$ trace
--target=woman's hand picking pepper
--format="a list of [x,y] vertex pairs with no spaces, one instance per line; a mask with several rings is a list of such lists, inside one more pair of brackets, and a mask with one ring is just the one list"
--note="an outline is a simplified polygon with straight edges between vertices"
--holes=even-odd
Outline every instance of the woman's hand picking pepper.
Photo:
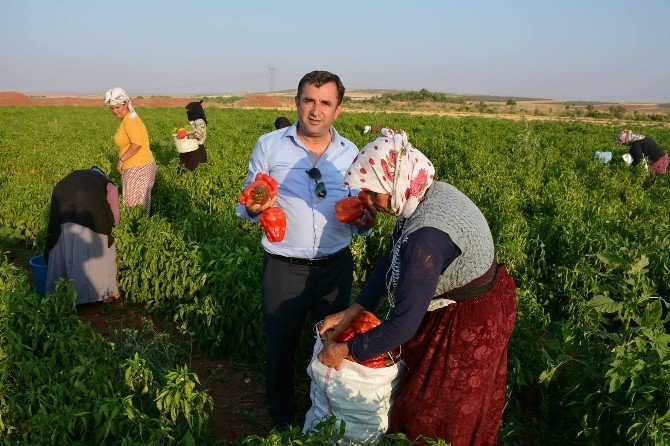
[[346,343],[338,343],[331,341],[326,341],[321,351],[318,355],[319,360],[328,367],[331,367],[340,370],[343,361],[349,354],[349,350]]
[[268,240],[273,243],[282,241],[285,235],[286,229],[286,217],[282,209],[278,207],[272,207],[262,211],[260,218],[260,223]]
[[365,230],[371,229],[376,223],[377,217],[377,209],[369,201],[367,193],[365,191],[361,191],[358,195],[358,199],[362,202],[364,208],[361,216],[357,219],[350,223],[354,226],[358,227]]

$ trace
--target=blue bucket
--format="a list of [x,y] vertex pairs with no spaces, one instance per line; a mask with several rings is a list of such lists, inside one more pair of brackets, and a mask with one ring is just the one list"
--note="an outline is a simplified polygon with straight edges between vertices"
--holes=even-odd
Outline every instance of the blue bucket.
[[33,275],[34,283],[36,290],[40,296],[44,297],[45,293],[47,273],[47,264],[44,259],[43,255],[39,255],[30,259],[29,262],[31,269]]

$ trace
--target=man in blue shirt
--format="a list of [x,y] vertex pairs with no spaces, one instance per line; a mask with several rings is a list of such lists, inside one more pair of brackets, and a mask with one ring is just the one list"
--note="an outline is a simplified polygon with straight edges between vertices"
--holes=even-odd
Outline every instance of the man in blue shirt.
[[263,309],[266,326],[267,351],[266,388],[270,414],[275,425],[281,428],[294,423],[294,352],[301,329],[310,311],[313,325],[325,316],[348,308],[353,276],[353,259],[349,247],[352,234],[367,235],[376,222],[376,208],[367,209],[363,216],[352,224],[339,223],[334,212],[334,205],[339,200],[357,193],[344,185],[345,176],[359,149],[351,142],[339,135],[332,124],[342,110],[345,88],[337,75],[324,71],[314,71],[305,75],[298,84],[296,103],[298,119],[293,125],[261,136],[254,147],[249,163],[249,172],[244,187],[260,172],[271,175],[278,182],[278,196],[264,205],[238,205],[236,215],[252,221],[258,221],[260,212],[276,204],[285,212],[287,224],[286,234],[282,242],[272,243],[263,235],[262,245],[266,252],[263,271]]

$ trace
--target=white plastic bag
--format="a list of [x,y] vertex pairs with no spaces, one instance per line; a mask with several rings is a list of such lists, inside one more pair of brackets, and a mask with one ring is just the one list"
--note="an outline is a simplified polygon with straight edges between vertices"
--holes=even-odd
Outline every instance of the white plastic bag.
[[311,377],[310,394],[312,405],[306,414],[303,433],[313,428],[320,422],[333,415],[339,420],[345,421],[344,441],[362,443],[374,445],[379,442],[389,427],[391,408],[398,391],[400,380],[406,365],[402,361],[392,366],[376,369],[367,367],[345,359],[340,371],[324,366],[317,357],[322,348],[322,344],[318,331],[312,358],[306,372]]
[[612,160],[612,152],[608,151],[596,151],[594,155],[594,160],[600,160],[602,163],[607,164]]
[[622,156],[622,157],[625,163],[630,166],[632,164],[633,160],[632,156],[628,153],[627,153],[623,155]]

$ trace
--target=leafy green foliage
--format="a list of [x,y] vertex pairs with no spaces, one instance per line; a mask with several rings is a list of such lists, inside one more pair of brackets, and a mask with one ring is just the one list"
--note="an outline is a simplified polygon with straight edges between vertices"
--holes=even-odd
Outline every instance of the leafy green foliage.
[[[624,150],[611,142],[619,127],[573,122],[547,122],[369,113],[341,114],[336,124],[339,132],[361,147],[372,138],[359,130],[371,121],[407,131],[413,144],[434,162],[437,179],[454,184],[480,206],[493,231],[499,261],[506,263],[518,289],[518,315],[509,350],[507,401],[500,437],[504,444],[518,444],[533,437],[540,444],[668,444],[668,307],[670,260],[670,175],[654,178],[642,167],[628,168],[619,159]],[[208,108],[208,163],[191,172],[178,173],[178,161],[170,130],[184,117],[182,108],[138,109],[149,132],[159,167],[149,217],[136,210],[124,210],[116,233],[120,288],[129,301],[141,302],[168,320],[210,354],[252,361],[263,360],[265,344],[260,282],[263,252],[259,245],[262,229],[235,216],[234,209],[256,137],[272,130],[277,112]],[[0,243],[15,259],[17,246],[37,251],[43,246],[51,188],[70,170],[98,165],[120,183],[114,170],[116,149],[111,139],[118,123],[105,109],[0,107],[5,143],[0,146],[0,162],[13,167],[0,173]],[[186,396],[186,379],[196,380],[182,370],[176,370],[168,387],[167,372],[152,366],[151,356],[127,352],[108,363],[125,365],[117,379],[125,391],[104,397],[105,414],[110,414],[109,434],[121,439],[137,423],[155,428],[154,434],[174,438],[187,431],[197,435],[198,418],[178,418],[184,429],[175,435],[169,402],[156,423],[155,412],[144,418],[158,388]],[[355,276],[359,287],[388,243],[394,220],[383,216],[370,237],[354,239]],[[18,414],[36,410],[29,398],[9,400],[9,391],[0,396],[0,413],[5,424],[19,430]],[[25,276],[8,262],[0,263],[0,289],[25,302]],[[670,147],[670,128],[650,127],[643,130],[663,147]],[[610,166],[593,161],[593,152],[607,148],[616,154]],[[3,343],[32,329],[23,325],[3,335]],[[86,428],[76,425],[77,433],[104,429],[85,416]],[[22,369],[43,367],[39,362],[19,356]],[[4,368],[0,390],[17,384]],[[68,348],[88,357],[88,344]],[[207,401],[194,399],[192,407],[207,408]],[[308,347],[311,342],[307,329],[301,343]],[[54,432],[46,423],[39,426],[47,432]]]
[[119,363],[115,357],[113,347],[80,321],[75,311],[76,296],[70,282],[60,281],[54,291],[41,298],[35,292],[9,291],[0,295],[0,432],[5,444],[71,444],[77,442],[88,444],[169,444],[185,438],[207,438],[206,421],[212,409],[212,398],[197,387],[198,378],[185,367],[170,371],[166,366],[165,377],[157,377],[141,356],[135,353],[133,357]]

